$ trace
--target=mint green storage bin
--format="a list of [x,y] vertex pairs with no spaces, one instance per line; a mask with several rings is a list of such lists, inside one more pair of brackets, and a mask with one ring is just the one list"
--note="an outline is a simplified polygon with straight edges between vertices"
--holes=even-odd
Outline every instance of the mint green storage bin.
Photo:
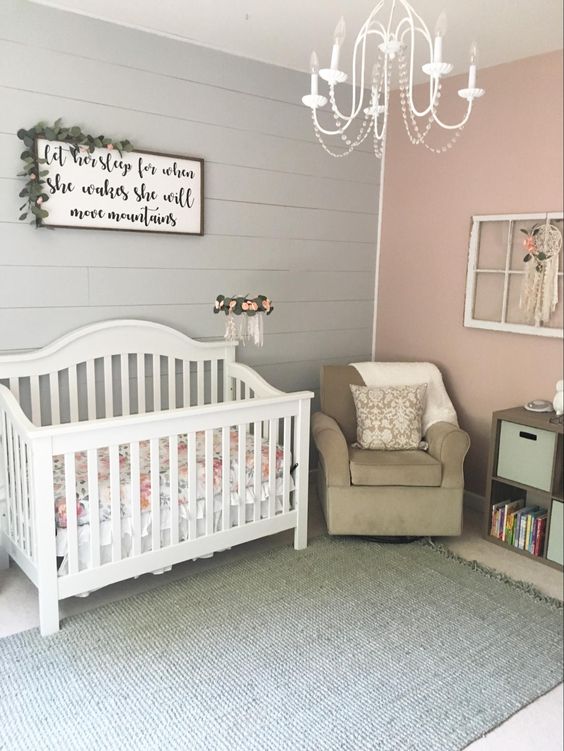
[[562,565],[564,564],[564,503],[554,499],[551,506],[551,513],[549,534],[546,555],[547,559]]
[[522,425],[502,420],[497,467],[497,476],[508,480],[512,480],[547,492],[551,490],[552,472],[555,446],[557,434],[553,432]]

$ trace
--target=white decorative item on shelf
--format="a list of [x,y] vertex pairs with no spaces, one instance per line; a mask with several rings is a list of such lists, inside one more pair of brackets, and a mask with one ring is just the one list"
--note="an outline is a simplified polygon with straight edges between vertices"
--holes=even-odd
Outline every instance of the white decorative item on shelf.
[[[467,87],[458,91],[459,96],[467,101],[466,113],[457,124],[444,123],[437,114],[442,87],[441,78],[450,73],[453,65],[443,60],[443,42],[447,26],[444,12],[440,14],[436,25],[434,39],[423,20],[406,0],[379,0],[361,28],[355,41],[352,62],[352,102],[349,114],[342,113],[336,102],[335,85],[347,81],[348,76],[339,66],[342,44],[345,37],[345,23],[342,17],[335,30],[330,67],[320,70],[316,52],[312,53],[310,64],[311,91],[301,101],[310,108],[316,136],[325,150],[334,157],[347,156],[373,132],[374,154],[381,158],[387,125],[393,61],[398,60],[400,97],[403,118],[408,135],[413,144],[421,144],[434,153],[446,152],[458,138],[470,115],[474,100],[485,94],[484,90],[476,86],[477,50],[475,43],[471,48]],[[421,67],[429,78],[428,102],[419,110],[413,99],[416,41],[420,41],[430,60]],[[327,128],[320,125],[317,110],[327,104],[327,97],[320,95],[318,88],[319,76],[329,84],[329,100],[335,127]],[[426,144],[426,138],[434,124],[454,134],[446,144],[439,146]],[[345,149],[341,151],[330,150],[322,135],[332,135],[340,138]],[[374,41],[376,61],[370,74],[366,59],[370,41]],[[354,135],[349,130],[358,117],[361,122],[358,133]],[[425,121],[420,128],[417,120]],[[364,101],[369,97],[369,105]]]
[[564,380],[559,380],[556,384],[556,392],[553,401],[553,407],[555,412],[557,416],[564,414]]

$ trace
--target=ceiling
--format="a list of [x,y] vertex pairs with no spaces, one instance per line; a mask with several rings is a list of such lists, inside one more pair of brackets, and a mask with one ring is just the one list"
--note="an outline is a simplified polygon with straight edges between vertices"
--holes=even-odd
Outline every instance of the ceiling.
[[[311,50],[316,48],[323,66],[329,63],[333,30],[339,17],[343,15],[347,23],[348,34],[343,48],[342,61],[349,61],[353,42],[360,27],[375,4],[375,0],[160,0],[30,0],[40,4],[66,10],[149,32],[167,36],[280,66],[306,71]],[[479,66],[485,67],[562,48],[563,0],[411,0],[412,5],[432,30],[440,11],[445,9],[448,19],[448,30],[444,45],[443,59],[455,64],[453,74],[467,69],[469,46],[476,39],[479,49]]]

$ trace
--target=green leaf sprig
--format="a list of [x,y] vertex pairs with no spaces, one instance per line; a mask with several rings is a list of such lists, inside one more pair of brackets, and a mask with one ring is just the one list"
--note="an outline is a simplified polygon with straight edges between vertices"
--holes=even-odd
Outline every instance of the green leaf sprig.
[[62,119],[58,118],[51,126],[41,121],[29,129],[20,128],[17,133],[18,138],[22,140],[25,148],[20,155],[23,167],[18,176],[26,178],[26,183],[18,196],[26,200],[20,207],[20,213],[19,220],[25,221],[31,213],[31,222],[37,227],[45,226],[43,220],[48,217],[48,212],[44,205],[49,199],[49,195],[45,192],[45,178],[48,174],[48,169],[41,169],[47,160],[38,157],[36,147],[36,138],[44,138],[48,140],[68,143],[72,149],[86,148],[91,154],[96,148],[116,149],[121,155],[123,151],[132,151],[134,147],[128,139],[119,140],[109,138],[103,135],[97,136],[92,136],[83,132],[79,126],[66,127],[62,125]]

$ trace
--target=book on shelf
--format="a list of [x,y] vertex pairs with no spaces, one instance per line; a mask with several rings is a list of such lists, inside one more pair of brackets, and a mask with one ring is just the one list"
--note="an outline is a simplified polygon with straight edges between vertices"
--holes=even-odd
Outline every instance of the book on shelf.
[[515,515],[519,509],[523,507],[525,503],[524,499],[520,499],[514,500],[508,499],[492,505],[492,511],[490,533],[493,536],[503,541],[507,541],[513,533],[513,526]]

